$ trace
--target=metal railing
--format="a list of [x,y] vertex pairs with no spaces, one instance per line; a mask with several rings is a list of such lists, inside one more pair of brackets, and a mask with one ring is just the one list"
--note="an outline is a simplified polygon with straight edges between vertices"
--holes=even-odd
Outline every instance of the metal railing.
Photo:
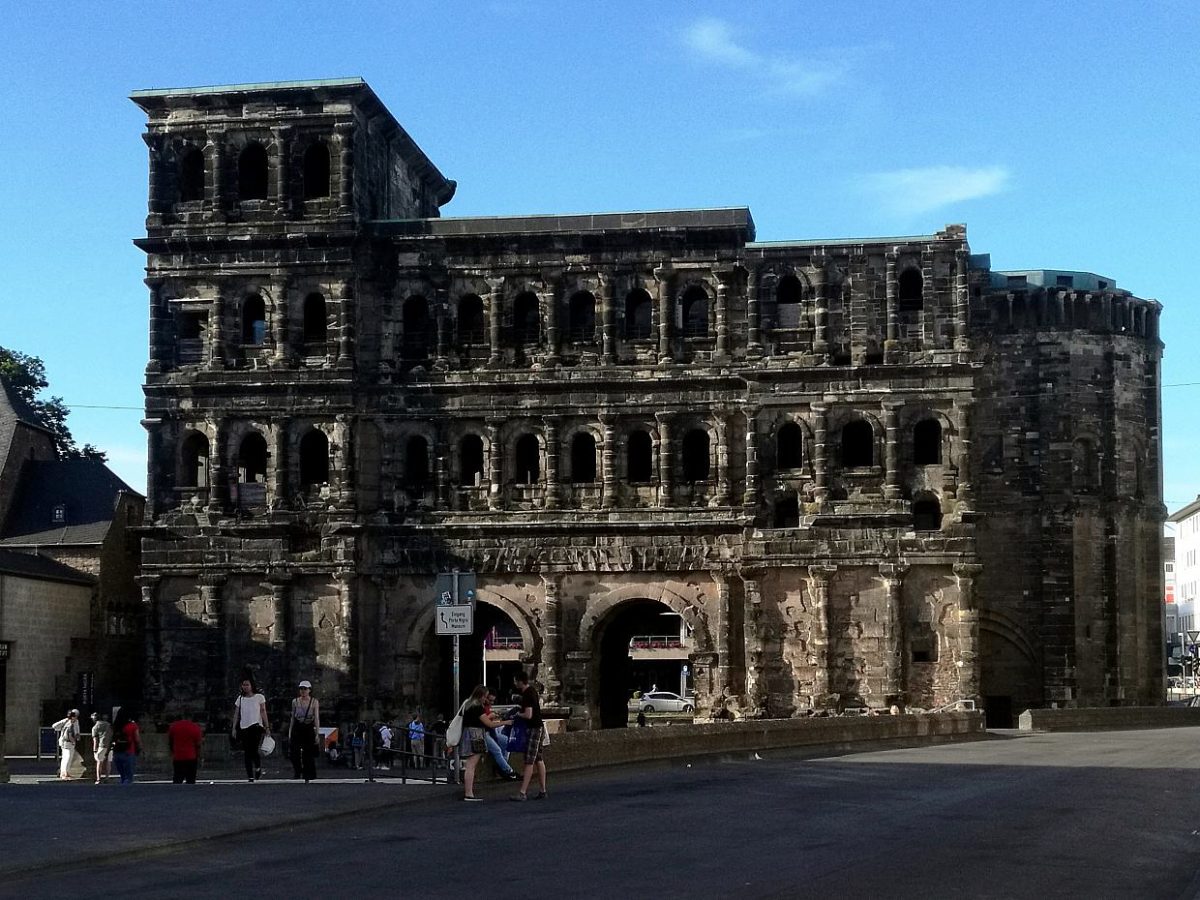
[[634,635],[630,640],[629,649],[682,649],[687,646],[688,642],[676,635]]
[[933,714],[955,710],[970,711],[976,711],[977,707],[976,702],[972,699],[959,699],[937,707],[923,711],[927,714]]
[[392,742],[395,746],[377,747],[377,736],[375,728],[368,728],[365,748],[365,769],[368,781],[395,778],[406,784],[409,779],[438,783],[440,774],[444,783],[458,783],[459,777],[457,759],[447,752],[444,736],[426,732],[420,746],[415,748],[406,730],[397,729],[393,734]]

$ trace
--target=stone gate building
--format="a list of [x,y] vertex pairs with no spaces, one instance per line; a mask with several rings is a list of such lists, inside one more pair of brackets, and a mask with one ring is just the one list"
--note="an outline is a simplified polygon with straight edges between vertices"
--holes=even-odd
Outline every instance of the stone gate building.
[[480,604],[510,621],[548,696],[582,725],[624,718],[624,688],[605,636],[629,609],[650,604],[683,617],[699,711],[724,701],[745,715],[788,716],[814,707],[984,700],[995,722],[1026,706],[1155,703],[1161,701],[1159,307],[1094,274],[1063,271],[994,272],[957,225],[926,236],[757,243],[747,208],[512,218],[439,218],[455,189],[360,79],[139,92],[150,159],[147,236],[151,347],[146,383],[150,462],[142,577],[150,714],[204,701],[219,714],[247,665],[281,698],[304,676],[345,713],[444,703],[443,646],[432,634],[433,575],[456,567],[478,573]]

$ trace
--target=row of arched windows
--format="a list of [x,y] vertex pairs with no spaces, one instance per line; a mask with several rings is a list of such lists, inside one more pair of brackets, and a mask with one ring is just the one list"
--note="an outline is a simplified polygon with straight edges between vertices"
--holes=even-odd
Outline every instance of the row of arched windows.
[[[840,464],[845,468],[861,468],[875,466],[875,433],[870,423],[862,419],[855,419],[842,426],[838,443]],[[933,417],[918,421],[913,427],[911,437],[912,461],[915,466],[941,465],[943,457],[943,436],[941,423]],[[796,422],[787,422],[778,429],[775,441],[775,465],[778,470],[785,471],[802,468],[804,464],[803,441],[803,429]]]
[[[778,279],[774,291],[774,299],[776,306],[775,326],[782,329],[794,329],[802,326],[801,308],[805,295],[804,285],[800,278],[793,274],[788,274]],[[909,267],[900,272],[897,278],[897,310],[901,313],[920,311],[923,307],[924,299],[924,279],[920,269]]]
[[[328,333],[328,315],[325,297],[320,292],[312,292],[305,296],[301,308],[301,340],[305,343],[321,343],[326,341]],[[261,294],[254,293],[243,299],[240,315],[240,327],[241,343],[251,346],[257,346],[264,343],[267,335],[267,321],[266,304]]]
[[[318,428],[311,428],[302,435],[298,443],[297,471],[300,489],[304,490],[330,482],[330,448],[328,436]],[[178,485],[183,488],[202,488],[210,486],[210,443],[207,436],[199,432],[191,432],[182,441],[180,449],[180,463]],[[242,437],[234,456],[235,481],[240,484],[266,484],[269,454],[266,438],[258,431],[251,431]]]
[[[236,192],[239,202],[268,199],[270,163],[268,153],[264,145],[252,140],[244,146],[238,154],[236,168]],[[329,148],[324,141],[315,141],[306,148],[300,159],[300,186],[302,200],[312,200],[328,198],[331,192],[331,157]],[[204,201],[207,184],[207,166],[204,152],[200,147],[192,146],[183,150],[177,161],[177,200],[184,203]]]

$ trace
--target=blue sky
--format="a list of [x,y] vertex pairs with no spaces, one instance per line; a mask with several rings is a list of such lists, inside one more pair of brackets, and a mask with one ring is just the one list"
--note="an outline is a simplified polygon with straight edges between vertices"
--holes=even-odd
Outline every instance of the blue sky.
[[1195,405],[1200,320],[1191,303],[1200,179],[1196,103],[1200,93],[1200,4],[1184,2],[874,3],[443,2],[22,4],[5,9],[0,70],[5,132],[0,145],[0,207],[6,231],[0,246],[0,344],[43,357],[76,436],[108,450],[113,468],[138,490],[144,487],[144,434],[138,423],[147,338],[143,258],[130,241],[144,230],[146,165],[141,113],[126,97],[137,88],[362,75],[446,175],[460,183],[446,216],[749,205],[761,240],[929,233],[950,222],[966,222],[973,251],[991,253],[994,268],[1063,268],[1096,271],[1163,305],[1165,499],[1172,510],[1200,494]]

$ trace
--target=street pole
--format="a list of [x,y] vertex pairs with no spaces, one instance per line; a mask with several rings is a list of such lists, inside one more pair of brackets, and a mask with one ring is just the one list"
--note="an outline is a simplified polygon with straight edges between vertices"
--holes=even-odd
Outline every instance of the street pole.
[[[460,636],[456,633],[453,637],[453,701],[456,716],[460,707]],[[457,605],[459,598],[459,574],[456,569],[452,574],[453,591],[454,601]]]

